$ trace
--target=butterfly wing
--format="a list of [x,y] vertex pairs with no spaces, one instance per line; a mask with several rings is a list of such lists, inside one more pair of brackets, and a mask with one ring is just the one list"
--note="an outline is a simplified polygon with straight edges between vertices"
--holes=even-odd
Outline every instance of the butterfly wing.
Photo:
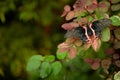
[[77,37],[84,41],[88,40],[87,39],[86,35],[85,34],[85,30],[81,27],[77,27],[73,29],[68,31],[67,32],[64,37],[66,38],[73,37]]
[[101,31],[102,29],[111,25],[111,20],[106,18],[99,20],[93,22],[92,24],[92,28],[95,32],[96,36],[100,36]]

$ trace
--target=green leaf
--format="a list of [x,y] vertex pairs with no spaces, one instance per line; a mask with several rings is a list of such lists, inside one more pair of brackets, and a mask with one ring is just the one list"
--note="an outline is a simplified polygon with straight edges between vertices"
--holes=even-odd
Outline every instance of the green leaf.
[[51,72],[51,67],[50,63],[46,62],[44,62],[41,64],[40,73],[40,77],[43,78],[47,77]]
[[14,76],[18,76],[19,74],[22,70],[22,64],[19,60],[15,60],[11,62],[13,63],[10,64],[10,68],[11,72]]
[[120,10],[120,4],[114,4],[116,5],[112,5],[111,8],[112,11],[116,11]]
[[113,4],[118,3],[120,2],[120,0],[111,0],[112,5]]
[[49,62],[53,62],[55,60],[55,56],[51,55],[47,55],[46,57],[45,55],[45,61]]
[[120,71],[114,75],[114,80],[120,80]]
[[26,68],[26,70],[30,72],[38,70],[41,64],[41,61],[43,61],[43,57],[40,55],[35,55],[30,58]]
[[106,29],[105,27],[102,31],[101,36],[101,40],[106,42],[107,41],[110,39],[110,30],[108,26]]
[[30,60],[31,61],[35,60],[39,61],[43,61],[44,59],[45,58],[40,55],[35,55],[31,57]]
[[113,16],[110,18],[112,22],[112,25],[116,26],[120,26],[120,17],[118,16]]
[[95,17],[96,16],[97,19],[101,19],[104,18],[104,12],[100,11],[99,8],[96,8],[95,12],[96,11],[95,15],[96,13]]
[[39,68],[41,64],[41,62],[36,60],[32,60],[34,61],[30,61],[28,62],[26,70],[29,72],[32,72],[33,70],[33,72],[39,69]]
[[93,19],[91,16],[87,16],[88,21],[91,22]]
[[1,22],[4,23],[6,19],[5,20],[5,16],[4,13],[1,13],[0,16]]
[[82,17],[84,17],[89,13],[87,12],[83,12],[79,15]]
[[58,49],[57,52],[57,58],[59,59],[63,59],[67,56],[68,52],[67,50],[63,52],[59,52],[60,49]]
[[19,20],[28,21],[33,19],[37,20],[39,17],[36,12],[30,11],[23,11],[25,12],[21,12],[19,18],[21,19]]
[[62,68],[62,64],[60,62],[56,61],[57,62],[52,63],[52,75],[56,75],[60,72]]

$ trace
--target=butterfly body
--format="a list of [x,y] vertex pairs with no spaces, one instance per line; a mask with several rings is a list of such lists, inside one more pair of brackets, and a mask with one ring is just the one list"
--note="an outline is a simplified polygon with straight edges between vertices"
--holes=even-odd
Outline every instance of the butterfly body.
[[93,36],[100,37],[102,29],[106,27],[110,26],[111,22],[110,19],[105,18],[105,19],[98,20],[93,22],[93,23],[89,25],[89,24],[84,25],[86,26],[81,26],[71,29],[73,30],[68,30],[66,34],[65,33],[65,38],[73,37],[77,37],[81,39],[83,42],[84,40],[84,42],[89,40],[91,36]]

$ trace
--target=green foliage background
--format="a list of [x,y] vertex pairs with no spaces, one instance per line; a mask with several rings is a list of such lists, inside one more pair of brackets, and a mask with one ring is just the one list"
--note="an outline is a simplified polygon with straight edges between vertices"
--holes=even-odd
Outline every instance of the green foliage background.
[[58,43],[62,42],[63,40],[63,32],[61,28],[60,27],[62,21],[62,17],[61,19],[60,16],[63,10],[64,5],[67,3],[68,3],[69,0],[0,0],[0,80],[27,80],[28,78],[25,68],[29,58],[33,55],[38,54],[44,55],[49,54],[55,54]]
[[[28,62],[30,57],[34,55],[51,55],[51,54],[56,56],[57,45],[65,40],[63,38],[65,31],[61,28],[61,24],[65,22],[65,20],[64,19],[60,17],[65,5],[68,4],[73,5],[73,3],[77,0],[0,0],[0,80],[43,80],[36,74],[32,75],[26,71],[26,66]],[[98,70],[95,71],[91,70],[89,65],[83,61],[84,60],[80,58],[81,56],[88,57],[84,55],[86,54],[89,53],[88,56],[92,56],[93,49],[91,48],[84,54],[84,50],[82,53],[81,51],[81,55],[76,57],[76,58],[69,62],[67,62],[63,60],[61,60],[63,66],[62,70],[59,75],[52,77],[54,76],[49,76],[46,78],[43,79],[45,80],[96,80],[102,80],[99,76],[100,71]],[[93,56],[100,56],[98,57],[103,58],[105,57],[103,49],[104,49],[110,45],[103,43],[100,51],[96,54]],[[45,63],[50,67],[48,63],[47,62],[47,58],[49,62],[49,60],[54,61],[47,57],[46,62],[43,62],[42,67],[43,69],[48,67],[44,67]],[[38,65],[34,65],[28,68],[38,68],[39,64]],[[114,12],[110,15],[116,14],[120,15],[118,10]],[[44,73],[41,72],[42,76],[46,75],[46,72]],[[52,67],[56,66],[55,62],[54,64],[53,62]],[[62,67],[58,65],[55,71],[57,71],[57,68]],[[55,58],[57,64],[58,59]],[[112,8],[116,10],[115,6]],[[40,62],[35,62],[35,64],[39,63]],[[103,0],[99,0],[97,1],[101,1]],[[113,1],[117,1],[119,0],[115,0]]]

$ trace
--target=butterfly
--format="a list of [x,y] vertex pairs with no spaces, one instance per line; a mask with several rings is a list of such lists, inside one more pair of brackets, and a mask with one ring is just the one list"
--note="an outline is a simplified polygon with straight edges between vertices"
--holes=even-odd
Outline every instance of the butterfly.
[[86,24],[83,26],[79,26],[67,31],[64,37],[67,38],[71,37],[75,37],[79,38],[83,41],[85,42],[89,40],[90,38],[90,36],[99,37],[100,37],[102,29],[105,29],[103,28],[107,27],[111,25],[111,20],[106,18],[98,20],[97,20],[93,22],[90,24]]

